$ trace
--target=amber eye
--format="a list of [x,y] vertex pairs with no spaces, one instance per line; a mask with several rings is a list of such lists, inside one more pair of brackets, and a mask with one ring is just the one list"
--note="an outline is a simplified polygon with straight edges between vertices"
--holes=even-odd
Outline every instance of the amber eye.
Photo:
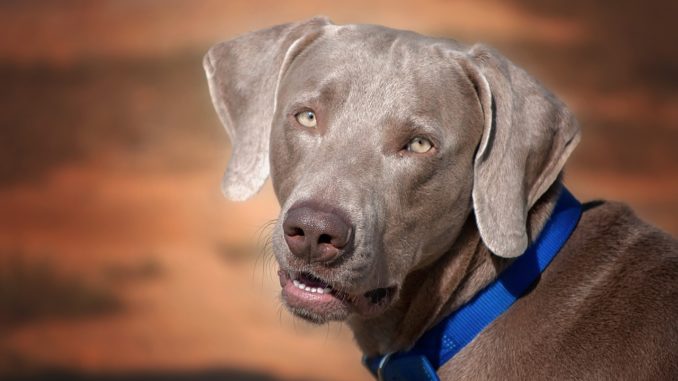
[[433,146],[430,140],[420,137],[415,137],[408,143],[406,147],[407,151],[417,153],[425,153],[431,150]]
[[315,113],[312,111],[302,111],[304,112],[297,113],[295,116],[296,120],[303,126],[309,128],[316,128],[317,126],[317,119]]

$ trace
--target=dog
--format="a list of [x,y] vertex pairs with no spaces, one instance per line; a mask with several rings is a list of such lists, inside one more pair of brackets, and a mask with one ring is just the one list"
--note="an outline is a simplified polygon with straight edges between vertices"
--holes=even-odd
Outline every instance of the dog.
[[390,359],[415,350],[424,336],[479,298],[536,245],[567,191],[562,180],[563,165],[581,138],[577,121],[568,108],[536,80],[493,49],[483,45],[465,46],[455,41],[371,25],[336,25],[324,17],[252,32],[211,47],[203,61],[214,106],[232,141],[232,155],[221,186],[226,197],[244,201],[256,193],[270,176],[282,212],[270,238],[279,267],[282,300],[293,314],[315,323],[343,321],[349,325],[368,363],[377,359],[373,373],[381,379],[611,379],[678,379],[678,244],[673,237],[641,221],[623,204],[599,201],[577,206],[578,215],[570,218],[571,231],[555,235],[560,241],[549,266],[530,275],[524,290],[476,331],[452,357],[437,365],[428,360],[412,365],[428,369],[423,376],[386,368]]

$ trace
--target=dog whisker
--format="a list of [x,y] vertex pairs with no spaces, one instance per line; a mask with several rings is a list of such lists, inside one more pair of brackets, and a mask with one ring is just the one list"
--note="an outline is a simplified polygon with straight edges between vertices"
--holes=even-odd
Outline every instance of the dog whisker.
[[[268,272],[267,271],[274,258],[272,250],[271,233],[277,223],[278,219],[272,219],[263,224],[257,231],[257,237],[256,239],[258,252],[253,269],[254,272],[258,267],[261,271],[261,286],[263,287],[264,278]],[[261,267],[259,267],[259,262],[261,259]]]

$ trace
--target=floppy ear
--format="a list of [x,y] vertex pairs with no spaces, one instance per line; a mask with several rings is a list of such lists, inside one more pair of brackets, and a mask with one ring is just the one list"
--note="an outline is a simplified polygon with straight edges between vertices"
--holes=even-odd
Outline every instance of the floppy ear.
[[228,198],[238,201],[246,200],[258,192],[269,175],[269,145],[271,124],[274,111],[278,80],[285,67],[299,52],[319,35],[323,26],[331,23],[327,18],[317,17],[304,22],[280,25],[267,29],[253,32],[213,46],[204,57],[203,63],[213,104],[231,140],[232,146],[232,155],[222,182],[222,191]]
[[468,52],[468,61],[463,64],[476,87],[484,116],[484,130],[474,161],[474,182],[472,196],[475,215],[482,240],[495,255],[508,258],[521,255],[528,246],[527,219],[528,211],[556,180],[570,154],[580,140],[579,127],[574,117],[564,104],[524,71],[493,50],[482,45],[475,45]]

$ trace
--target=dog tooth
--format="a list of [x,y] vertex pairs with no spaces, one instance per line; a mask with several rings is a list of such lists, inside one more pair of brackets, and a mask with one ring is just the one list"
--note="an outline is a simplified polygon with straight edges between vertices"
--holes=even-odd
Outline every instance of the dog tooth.
[[295,286],[299,286],[300,282],[299,281],[295,279],[294,281],[293,279],[293,283]]
[[316,293],[323,294],[324,292],[322,288],[317,288],[316,291]]
[[315,288],[311,288],[311,292],[313,293],[317,293],[317,290],[319,289]]
[[308,286],[307,285],[304,289],[305,291],[309,291],[310,293],[311,288]]
[[331,290],[331,288],[329,287],[327,287],[322,290],[324,293],[329,293]]

